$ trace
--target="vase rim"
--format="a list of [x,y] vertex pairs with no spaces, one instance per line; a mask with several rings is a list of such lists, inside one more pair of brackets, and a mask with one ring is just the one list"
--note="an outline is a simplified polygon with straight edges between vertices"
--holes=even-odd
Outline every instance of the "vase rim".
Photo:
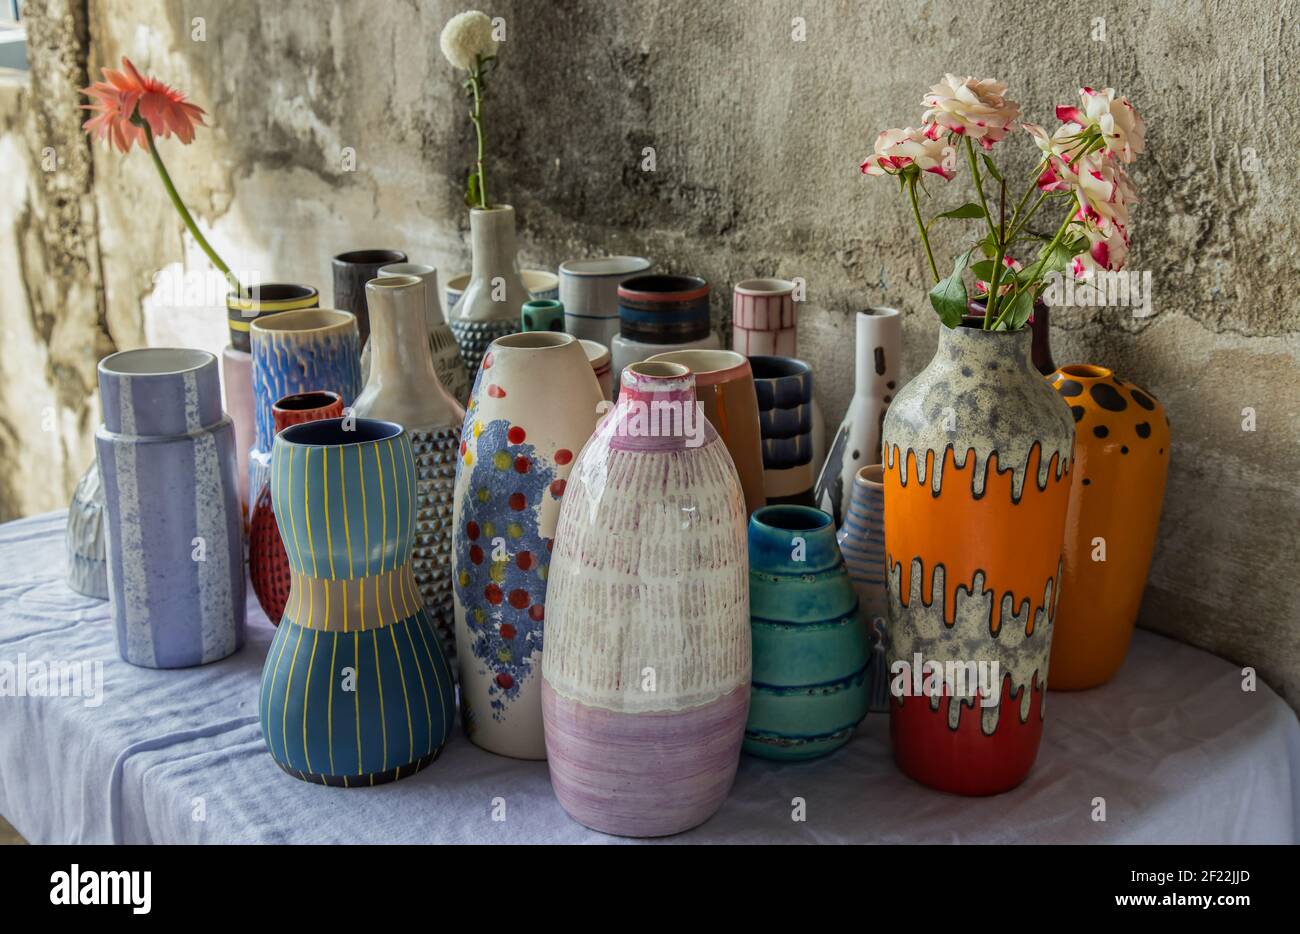
[[832,517],[822,510],[813,507],[791,504],[778,504],[761,507],[753,512],[751,521],[754,525],[782,533],[795,532],[814,532],[833,529],[834,525]]
[[743,355],[735,351],[723,349],[693,348],[666,352],[651,356],[644,362],[663,362],[684,365],[695,375],[697,385],[713,385],[750,374],[749,360]]
[[855,473],[855,482],[874,489],[883,489],[884,465],[878,463],[862,467]]
[[250,323],[250,332],[257,333],[326,331],[336,329],[345,329],[356,326],[356,317],[351,311],[323,308],[310,308],[279,312],[257,318]]
[[795,288],[795,282],[775,277],[758,277],[743,280],[736,283],[733,287],[734,292],[748,295],[763,296],[781,295],[792,292]]
[[810,365],[798,358],[772,355],[750,355],[749,360],[756,381],[763,380],[769,381],[804,376],[810,374],[812,370]]
[[858,312],[858,316],[868,318],[884,318],[897,317],[901,315],[900,310],[892,307],[882,306],[872,306]]
[[408,276],[423,277],[437,272],[437,267],[428,264],[408,262],[396,262],[385,265],[378,270],[379,276]]
[[289,394],[275,401],[272,406],[272,411],[282,411],[303,412],[326,408],[336,403],[342,403],[342,398],[338,393],[324,390],[314,390],[305,392]]
[[514,209],[512,205],[508,204],[492,204],[485,208],[475,207],[470,208],[471,215],[483,215],[503,213],[513,213]]
[[421,286],[424,284],[422,279],[414,275],[392,274],[388,275],[381,275],[367,281],[366,289],[403,289]]
[[1057,372],[1076,381],[1091,381],[1109,379],[1113,377],[1113,370],[1099,365],[1085,364],[1070,364],[1058,368]]
[[563,304],[559,301],[555,299],[531,299],[523,304],[522,308],[531,308],[537,310],[563,309]]
[[226,303],[228,309],[241,310],[259,309],[264,310],[273,310],[265,306],[291,303],[295,305],[303,301],[318,300],[320,292],[314,287],[297,284],[272,282],[253,285],[246,288],[246,292],[256,292],[256,298],[251,294],[241,295],[231,292],[227,294]]
[[582,346],[590,363],[594,366],[604,363],[608,363],[611,358],[611,352],[607,346],[598,341],[580,338],[579,342]]
[[652,264],[647,258],[629,255],[611,255],[613,256],[564,261],[559,267],[560,274],[587,278],[596,278],[618,276],[628,276],[648,270]]
[[358,265],[385,265],[393,263],[403,263],[407,261],[407,256],[403,251],[388,249],[376,248],[347,251],[333,256],[333,262],[337,265],[343,266]]
[[668,361],[646,360],[627,365],[624,370],[624,385],[631,385],[635,377],[650,381],[662,381],[666,382],[680,380],[692,375],[690,368],[682,364]]
[[307,422],[287,427],[276,435],[276,443],[313,448],[340,448],[361,446],[400,437],[406,430],[399,424],[383,420],[346,416]]
[[99,361],[98,370],[103,375],[138,378],[157,377],[171,377],[201,370],[216,361],[216,356],[207,351],[194,348],[140,348],[131,350],[120,351],[106,356]]
[[494,340],[489,349],[493,352],[500,350],[541,351],[554,350],[566,347],[578,341],[574,336],[563,333],[548,331],[530,331],[507,335]]
[[680,302],[697,300],[708,296],[709,286],[706,280],[699,276],[652,273],[634,276],[624,280],[619,284],[618,293],[620,298],[643,301],[660,302],[676,301]]

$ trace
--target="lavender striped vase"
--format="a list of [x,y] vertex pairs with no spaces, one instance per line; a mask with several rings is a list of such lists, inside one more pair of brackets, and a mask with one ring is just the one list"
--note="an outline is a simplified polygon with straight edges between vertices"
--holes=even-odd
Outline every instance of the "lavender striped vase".
[[241,648],[245,630],[245,583],[234,425],[222,409],[217,360],[210,352],[188,349],[143,349],[117,353],[104,358],[97,367],[104,421],[95,438],[106,503],[109,597],[121,655],[130,664],[153,668],[189,667],[220,660]]
[[541,695],[547,755],[552,784],[561,805],[577,821],[596,830],[617,835],[643,837],[676,834],[704,822],[719,809],[734,780],[748,711],[751,668],[746,511],[739,478],[726,448],[696,403],[693,374],[681,364],[643,361],[623,370],[620,400],[575,461],[562,502],[550,568]]
[[888,682],[885,653],[888,646],[886,626],[888,603],[884,545],[883,465],[876,464],[860,468],[855,474],[847,510],[837,538],[849,575],[858,596],[860,612],[867,623],[871,638],[872,652],[869,668],[869,682],[871,689],[869,710],[888,711]]

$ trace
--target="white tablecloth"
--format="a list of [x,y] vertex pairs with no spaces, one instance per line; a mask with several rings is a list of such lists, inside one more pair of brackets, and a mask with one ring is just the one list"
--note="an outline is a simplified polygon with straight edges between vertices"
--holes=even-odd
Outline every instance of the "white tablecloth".
[[[106,603],[74,594],[63,584],[62,512],[0,525],[0,665],[102,661],[102,703],[76,697],[13,696],[13,682],[0,699],[0,811],[31,843],[108,842],[611,842],[570,820],[552,795],[545,764],[510,760],[481,751],[457,733],[436,762],[414,777],[374,789],[335,789],[302,783],[281,772],[264,749],[257,717],[259,673],[273,631],[249,594],[250,643],[233,658],[202,668],[163,672],[132,667],[118,658]],[[715,818],[672,842],[1296,842],[1300,835],[1300,729],[1295,714],[1266,686],[1244,693],[1238,667],[1199,650],[1141,631],[1116,681],[1091,692],[1049,695],[1046,728],[1037,765],[1021,788],[990,799],[966,799],[931,791],[902,776],[890,760],[887,716],[870,715],[844,750],[807,764],[779,764],[743,757],[733,792]],[[796,799],[802,799],[803,820],[795,820]],[[1106,820],[1094,820],[1102,798]]]

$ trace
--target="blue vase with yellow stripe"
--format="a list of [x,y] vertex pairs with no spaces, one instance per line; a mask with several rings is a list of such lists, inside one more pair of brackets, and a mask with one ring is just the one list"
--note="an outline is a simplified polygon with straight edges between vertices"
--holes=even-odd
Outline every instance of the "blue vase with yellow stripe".
[[259,713],[263,734],[273,758],[287,772],[306,781],[346,787],[370,786],[406,777],[431,763],[447,740],[456,711],[451,674],[417,588],[411,564],[416,508],[416,465],[407,433],[395,423],[350,417],[293,425],[275,437],[270,478],[272,497],[291,572],[291,593],[263,670]]
[[770,759],[801,760],[826,755],[845,744],[867,712],[870,646],[868,631],[858,607],[858,600],[839,549],[831,516],[817,509],[798,505],[772,505],[754,511],[749,524],[750,600],[753,663],[750,706],[743,749],[750,754]]

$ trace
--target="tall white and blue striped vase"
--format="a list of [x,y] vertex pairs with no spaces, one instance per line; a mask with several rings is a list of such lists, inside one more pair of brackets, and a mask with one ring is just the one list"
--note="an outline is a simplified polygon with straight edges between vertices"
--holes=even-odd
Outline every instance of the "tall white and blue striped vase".
[[245,585],[240,498],[237,480],[234,424],[222,409],[217,357],[202,350],[151,348],[114,353],[99,362],[98,375],[104,421],[95,437],[105,501],[109,598],[121,656],[129,663],[148,668],[182,668],[214,662],[235,653],[243,645],[245,630]]
[[869,667],[871,691],[869,710],[876,712],[888,711],[888,674],[886,670],[886,652],[888,645],[887,619],[888,597],[884,545],[883,465],[876,464],[861,468],[856,472],[842,526],[837,534],[837,539],[859,602],[860,611],[867,622],[872,644],[872,654]]

